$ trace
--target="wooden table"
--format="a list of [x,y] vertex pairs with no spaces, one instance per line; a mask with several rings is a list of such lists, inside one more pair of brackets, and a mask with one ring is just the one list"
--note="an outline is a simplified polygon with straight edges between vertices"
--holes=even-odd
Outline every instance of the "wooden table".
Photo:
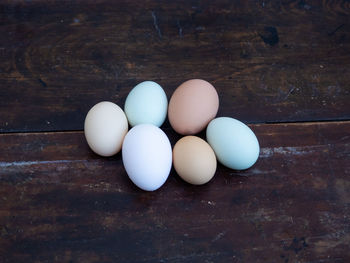
[[[344,0],[304,1],[243,0],[239,1],[103,1],[42,1],[2,0],[0,6],[0,262],[293,262],[350,262],[350,3]],[[245,171],[233,171],[219,165],[214,180],[203,186],[197,187],[184,183],[173,170],[164,186],[155,192],[143,192],[130,182],[123,167],[120,154],[110,158],[97,157],[88,147],[82,130],[85,116],[89,108],[99,101],[110,100],[123,107],[126,96],[133,86],[144,80],[154,80],[164,88],[169,98],[178,85],[191,78],[203,78],[215,85],[220,97],[219,116],[230,116],[249,124],[258,137],[261,147],[260,157],[256,165]],[[173,144],[180,138],[167,122],[162,126]]]

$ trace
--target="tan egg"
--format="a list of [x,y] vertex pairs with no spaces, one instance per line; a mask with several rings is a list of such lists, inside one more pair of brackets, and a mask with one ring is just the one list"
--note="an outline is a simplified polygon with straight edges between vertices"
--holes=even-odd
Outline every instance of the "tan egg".
[[97,104],[90,109],[85,119],[84,126],[84,131],[87,142],[90,148],[96,153],[102,156],[111,156],[119,152],[122,147],[122,144],[125,136],[128,131],[128,122],[126,117],[122,109],[117,105],[111,102],[104,101]]
[[215,153],[207,142],[200,138],[195,136],[187,136],[180,139],[175,145],[173,149],[173,162],[175,170],[182,179],[191,184],[197,185],[201,185],[206,183],[210,181],[213,177],[216,171],[217,163]]
[[203,130],[216,115],[219,107],[219,98],[216,89],[207,81],[199,79],[192,79],[181,84],[174,92],[169,102],[168,113],[169,122],[175,131],[183,135],[188,135],[195,134]]

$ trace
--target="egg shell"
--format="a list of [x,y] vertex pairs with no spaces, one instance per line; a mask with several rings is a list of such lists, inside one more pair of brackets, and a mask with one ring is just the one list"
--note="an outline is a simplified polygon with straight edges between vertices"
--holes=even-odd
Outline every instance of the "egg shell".
[[245,124],[235,119],[227,117],[221,117],[215,119],[210,122],[207,128],[206,133],[207,140],[213,149],[219,162],[225,166],[232,169],[239,170],[249,169],[258,159],[260,149],[258,140],[253,131]]
[[219,98],[216,90],[209,82],[199,79],[192,79],[181,84],[174,92],[169,102],[168,113],[169,122],[175,131],[183,135],[190,135],[195,134],[204,129],[207,125],[217,114],[219,106]]
[[128,124],[127,119],[122,109],[117,105],[111,102],[104,101],[99,103],[98,103],[91,108],[87,114],[84,124],[84,131],[85,137],[89,146],[93,151],[99,155],[104,156],[111,156],[119,152],[122,146],[123,140],[128,130]]
[[125,103],[124,110],[129,122],[130,126],[135,126],[139,124],[152,124],[158,127],[160,127],[166,119],[168,104],[167,96],[161,86],[155,82],[151,81],[144,81],[135,86],[130,92],[127,97]]
[[163,185],[169,176],[172,164],[172,149],[168,138],[164,132],[159,128],[150,124],[141,124],[132,128],[125,137],[122,148],[122,158],[124,166],[129,177],[135,185],[144,190],[149,191],[154,191]]
[[197,185],[201,185],[206,183],[210,181],[213,177],[216,171],[217,163],[214,151],[207,142],[200,138],[195,136],[185,136],[178,141],[175,145],[173,151],[173,161],[174,167],[179,176],[185,181],[191,184]]

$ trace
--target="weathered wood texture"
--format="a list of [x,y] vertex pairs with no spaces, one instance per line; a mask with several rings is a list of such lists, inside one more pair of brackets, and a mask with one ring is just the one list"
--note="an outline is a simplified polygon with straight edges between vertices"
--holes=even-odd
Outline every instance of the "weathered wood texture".
[[[350,262],[350,121],[350,73],[350,2],[345,0],[235,1],[119,1],[43,1],[5,0],[0,2],[0,133],[0,195],[0,262],[288,262]],[[180,83],[191,78],[203,78],[213,83],[218,90],[221,102],[219,115],[235,117],[249,123],[330,120],[334,121],[291,124],[251,124],[262,146],[259,162],[248,171],[236,172],[219,165],[215,178],[205,186],[195,187],[184,183],[173,170],[165,185],[156,192],[142,192],[130,182],[123,167],[120,154],[111,158],[101,158],[92,153],[85,141],[82,131],[84,117],[91,106],[102,100],[111,100],[122,106],[127,94],[134,85],[144,80],[154,80],[161,84],[169,97]],[[163,127],[173,144],[180,138],[166,123]]]
[[[260,158],[254,167],[244,172],[235,172],[219,165],[216,176],[210,183],[200,187],[191,186],[185,183],[173,172],[163,187],[155,192],[144,192],[138,189],[129,181],[123,167],[120,154],[112,158],[99,158],[88,149],[82,132],[7,134],[0,135],[0,262],[237,262],[350,262],[350,122],[250,125],[258,136],[262,148]],[[178,136],[168,130],[173,145]]]
[[262,1],[255,0],[227,1],[91,1],[11,1],[0,2],[0,131],[8,132],[21,131],[34,131],[81,130],[86,113],[91,106],[102,100],[111,100],[123,106],[126,95],[133,86],[144,80],[155,80],[164,87],[169,97],[180,83],[191,78],[203,78],[213,83],[219,92],[221,101],[220,115],[232,116],[247,122],[268,122],[349,119],[350,84],[350,12],[349,1]]

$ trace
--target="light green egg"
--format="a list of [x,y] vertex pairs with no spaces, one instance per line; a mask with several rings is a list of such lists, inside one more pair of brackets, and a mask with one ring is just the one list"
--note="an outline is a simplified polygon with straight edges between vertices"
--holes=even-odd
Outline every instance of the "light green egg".
[[253,131],[245,124],[235,119],[227,117],[220,117],[211,121],[208,126],[206,132],[207,141],[213,149],[219,162],[229,168],[236,170],[244,170],[250,168],[258,159],[260,149],[258,140]]
[[131,126],[135,126],[139,124],[152,124],[159,127],[163,124],[166,118],[167,114],[168,102],[167,97],[163,89],[160,85],[155,82],[151,81],[144,81],[135,86],[130,92],[127,97],[125,103],[124,110],[127,117],[128,121]]

